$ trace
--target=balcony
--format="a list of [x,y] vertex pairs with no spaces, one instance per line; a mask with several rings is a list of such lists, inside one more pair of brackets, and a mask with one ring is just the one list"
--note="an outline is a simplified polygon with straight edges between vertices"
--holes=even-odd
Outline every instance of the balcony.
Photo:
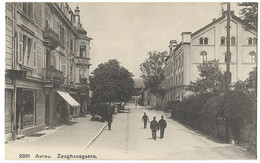
[[58,47],[59,43],[59,38],[57,33],[56,35],[56,32],[50,28],[45,28],[43,34],[44,44],[45,46],[51,48],[49,49],[53,50]]
[[45,69],[43,69],[43,71],[44,77],[43,75],[44,80],[49,82],[52,81],[53,83],[60,84],[64,83],[65,79],[63,75],[63,72],[56,69],[52,67]]
[[89,63],[90,59],[91,58],[89,58],[75,57],[75,63],[78,65],[90,65],[90,61]]

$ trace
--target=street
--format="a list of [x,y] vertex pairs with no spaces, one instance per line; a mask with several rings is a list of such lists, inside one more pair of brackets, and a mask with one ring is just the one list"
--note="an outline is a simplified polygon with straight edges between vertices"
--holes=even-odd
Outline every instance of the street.
[[[219,143],[211,140],[206,136],[196,132],[169,118],[170,114],[159,111],[149,109],[139,106],[129,105],[131,106],[126,106],[125,112],[115,114],[112,126],[112,131],[108,130],[105,122],[90,121],[90,115],[78,118],[68,124],[53,129],[45,130],[35,134],[35,136],[28,136],[22,139],[10,142],[5,145],[6,149],[6,159],[11,159],[18,158],[19,154],[30,154],[30,159],[42,159],[35,157],[37,154],[46,155],[52,157],[49,159],[57,159],[57,154],[76,154],[95,155],[99,159],[173,159],[177,160],[204,159],[253,159],[254,156],[234,145]],[[153,116],[157,116],[157,122],[163,114],[168,124],[165,133],[165,139],[159,139],[159,132],[157,132],[157,137],[156,141],[152,139],[151,131],[148,124],[145,130],[141,121],[144,112],[146,112],[151,121]]]
[[[101,159],[173,159],[177,160],[204,159],[252,159],[255,157],[233,145],[214,142],[205,136],[185,127],[181,124],[168,118],[171,114],[166,114],[160,111],[149,110],[142,107],[129,106],[129,113],[121,113],[117,114],[112,124],[112,130],[110,131],[106,129],[86,151],[86,153],[94,153]],[[143,128],[143,123],[140,122],[144,112],[146,112],[151,122],[153,116],[157,116],[157,122],[163,114],[168,124],[165,130],[165,139],[159,139],[159,132],[157,132],[157,137],[156,141],[152,139],[152,135],[148,124],[146,129]]]

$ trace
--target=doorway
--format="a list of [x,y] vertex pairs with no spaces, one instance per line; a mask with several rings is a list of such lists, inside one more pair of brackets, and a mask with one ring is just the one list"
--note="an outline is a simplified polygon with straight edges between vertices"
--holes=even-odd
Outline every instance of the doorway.
[[49,101],[50,99],[50,95],[49,94],[45,96],[45,122],[46,126],[49,126],[50,125],[49,118],[49,105],[50,105]]

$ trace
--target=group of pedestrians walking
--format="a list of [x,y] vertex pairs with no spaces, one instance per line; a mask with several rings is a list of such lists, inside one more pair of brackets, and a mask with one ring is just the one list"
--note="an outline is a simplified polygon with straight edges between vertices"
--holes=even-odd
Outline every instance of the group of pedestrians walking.
[[[167,126],[167,122],[165,120],[163,115],[162,115],[160,120],[159,121],[159,122],[156,121],[156,117],[154,116],[152,121],[150,123],[150,128],[152,133],[152,137],[155,141],[157,136],[157,131],[160,130],[160,138],[161,140],[164,136],[164,131]],[[144,121],[144,129],[146,128],[147,124],[148,122],[149,124],[149,119],[147,115],[146,114],[145,112],[142,118],[143,123]]]

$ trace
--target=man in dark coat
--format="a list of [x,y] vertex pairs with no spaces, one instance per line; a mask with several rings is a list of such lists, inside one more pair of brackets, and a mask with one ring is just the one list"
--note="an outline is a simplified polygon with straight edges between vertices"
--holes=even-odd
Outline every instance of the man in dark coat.
[[107,117],[108,127],[110,131],[111,129],[111,125],[113,120],[113,116],[112,113],[108,113]]
[[144,121],[144,129],[145,129],[147,125],[147,120],[149,123],[149,119],[147,115],[146,114],[145,112],[142,118],[143,123]]
[[158,129],[159,125],[158,127],[158,121],[157,123],[156,118],[154,115],[153,119],[150,124],[150,128],[152,132],[152,137],[155,141],[156,139],[156,133]]
[[159,123],[160,134],[160,138],[161,140],[164,136],[164,131],[167,125],[166,121],[162,118],[164,118],[164,116],[161,116],[161,120],[160,118]]

